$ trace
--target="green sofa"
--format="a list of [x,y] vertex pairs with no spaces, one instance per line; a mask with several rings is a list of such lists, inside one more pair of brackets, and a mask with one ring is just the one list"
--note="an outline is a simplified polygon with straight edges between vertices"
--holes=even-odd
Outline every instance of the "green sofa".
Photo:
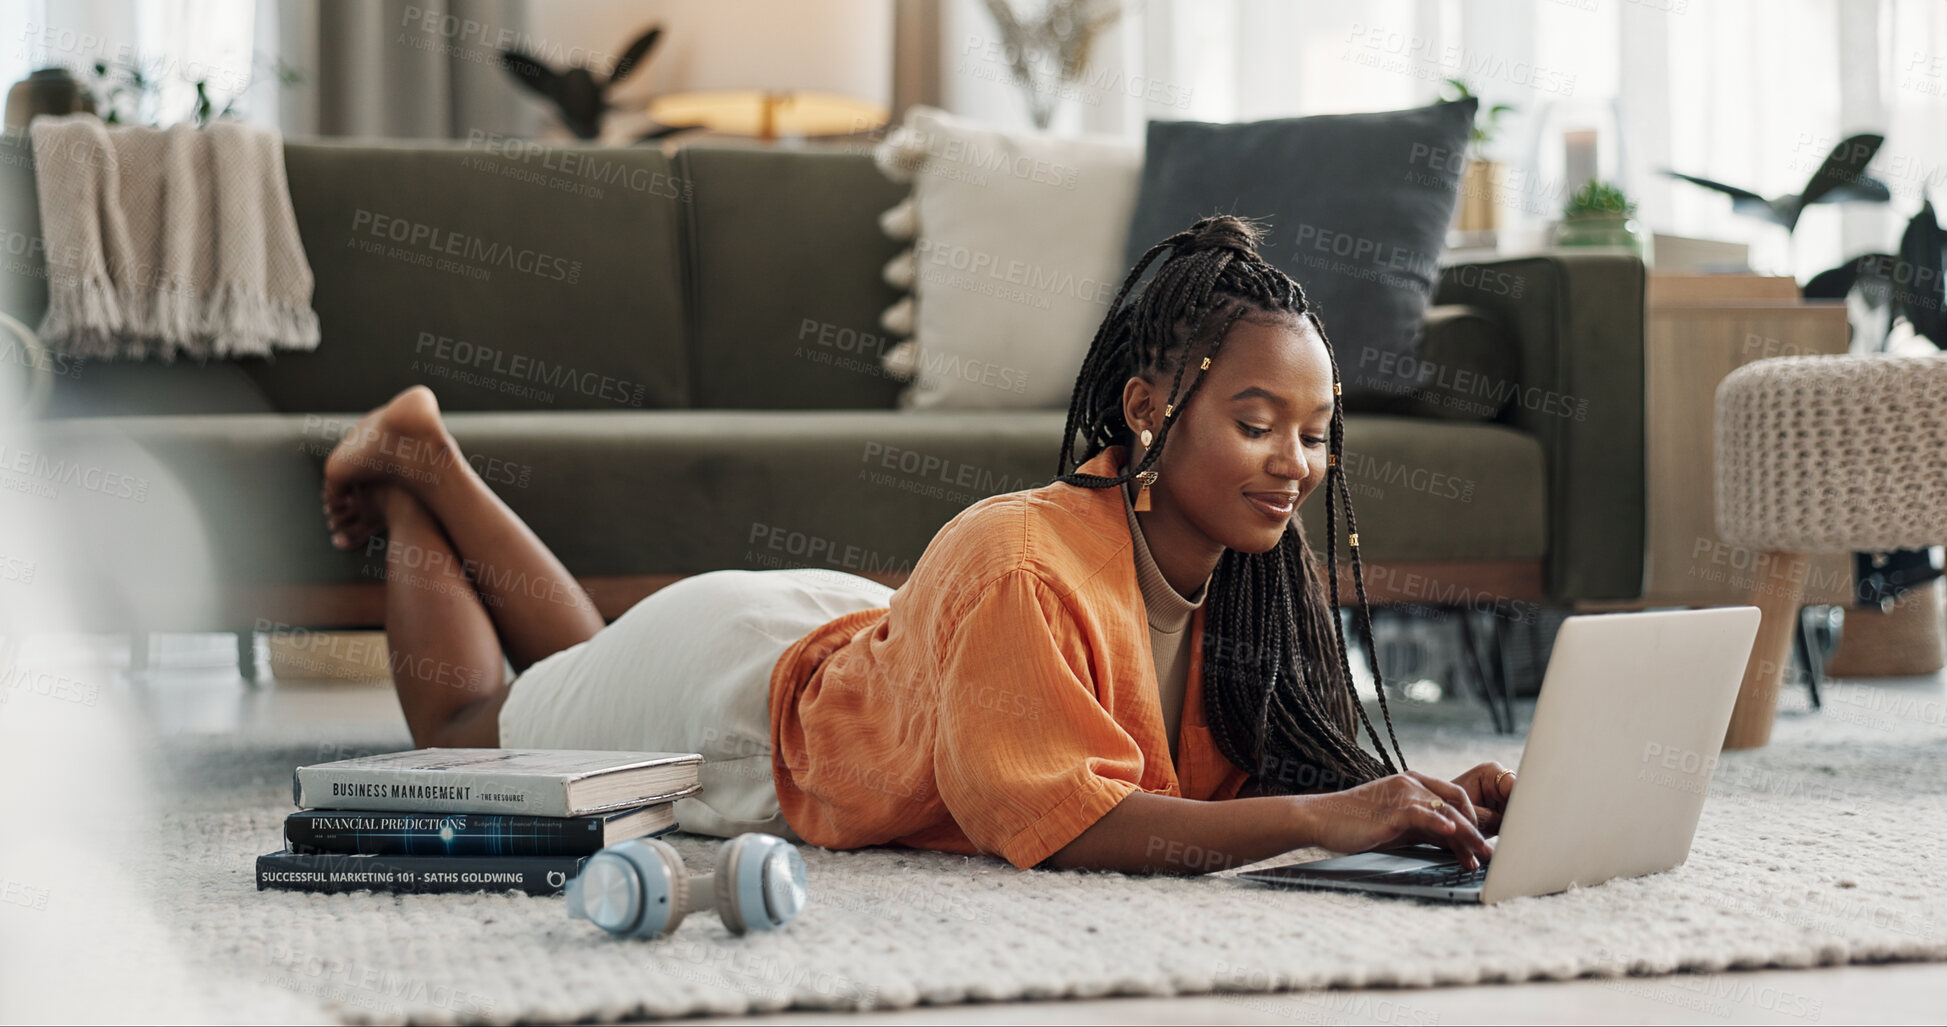
[[[944,521],[981,496],[1043,484],[1053,473],[1063,411],[903,411],[894,404],[900,384],[879,371],[880,312],[896,298],[878,271],[896,251],[875,220],[902,196],[859,150],[692,147],[676,151],[291,141],[284,151],[293,200],[314,275],[323,342],[315,352],[207,364],[95,362],[57,370],[39,444],[49,453],[108,453],[151,470],[203,531],[216,597],[204,603],[130,603],[114,629],[244,629],[267,622],[315,627],[377,624],[382,555],[328,546],[317,499],[321,456],[353,417],[413,383],[432,386],[476,467],[594,591],[609,616],[674,577],[713,569],[819,565],[897,581]],[[1520,354],[1509,405],[1491,422],[1367,412],[1347,416],[1349,468],[1374,598],[1417,602],[1562,604],[1639,596],[1643,570],[1643,265],[1631,257],[1598,251],[1445,267],[1428,332],[1494,337]],[[30,158],[16,138],[0,156],[0,227],[13,239],[38,239]],[[47,297],[29,245],[0,278],[2,309],[36,325]],[[125,515],[132,527],[154,519],[153,508]],[[1323,503],[1304,511],[1316,538]]]

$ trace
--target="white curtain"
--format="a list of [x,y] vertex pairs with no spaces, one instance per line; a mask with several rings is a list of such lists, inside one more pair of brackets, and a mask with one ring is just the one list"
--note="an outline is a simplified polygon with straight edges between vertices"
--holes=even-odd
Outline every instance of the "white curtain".
[[[1758,269],[1805,278],[1859,252],[1892,249],[1927,185],[1947,185],[1947,5],[1935,0],[1131,0],[1123,19],[1096,47],[1096,68],[1076,87],[1055,121],[1055,131],[1112,133],[1139,140],[1147,119],[1245,120],[1292,115],[1395,109],[1433,101],[1449,76],[1465,79],[1486,102],[1515,106],[1487,153],[1509,167],[1502,210],[1508,246],[1537,242],[1566,199],[1564,132],[1594,130],[1598,173],[1623,185],[1655,231],[1749,243]],[[1804,214],[1793,241],[1782,228],[1732,213],[1726,197],[1661,175],[1667,167],[1773,195],[1800,191],[1825,154],[1845,135],[1881,131],[1888,140],[1872,170],[1894,191],[1893,204],[1816,205]],[[985,45],[994,34],[982,0],[946,0],[942,96],[946,107],[973,116],[1025,127],[1025,105]]]
[[[235,113],[247,121],[293,134],[464,138],[473,130],[530,135],[540,121],[540,106],[523,98],[479,38],[527,37],[525,0],[0,0],[0,20],[18,42],[0,49],[0,73],[8,85],[36,68],[60,64],[90,82],[94,63],[135,61],[158,87],[123,103],[124,119],[165,126],[194,117],[196,81],[203,81],[217,109],[236,99]],[[303,76],[296,86],[281,86],[275,71],[279,57]]]
[[92,65],[134,63],[157,87],[138,97],[130,95],[122,108],[124,119],[166,125],[194,118],[196,81],[202,81],[218,110],[235,98],[240,112],[256,106],[263,117],[274,102],[252,104],[260,87],[275,77],[255,62],[255,13],[253,0],[0,0],[0,23],[19,27],[0,57],[0,75],[10,84],[33,69],[64,65],[85,82],[93,82]]
[[[528,0],[257,0],[260,19],[273,26],[275,47],[305,75],[302,85],[282,91],[278,104],[278,123],[287,136],[317,136],[464,139],[476,132],[518,136],[532,135],[540,121],[541,104],[529,99],[498,65],[499,40],[535,43],[528,30]],[[549,52],[546,40],[536,49]]]

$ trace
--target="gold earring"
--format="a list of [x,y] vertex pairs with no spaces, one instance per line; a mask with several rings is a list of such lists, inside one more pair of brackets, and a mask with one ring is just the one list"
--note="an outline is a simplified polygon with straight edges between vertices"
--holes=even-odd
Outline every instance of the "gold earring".
[[1143,429],[1140,433],[1139,438],[1142,445],[1146,447],[1150,445],[1153,439],[1152,432],[1148,429]]
[[1158,472],[1150,470],[1138,473],[1134,479],[1140,483],[1139,492],[1131,507],[1136,511],[1146,511],[1151,510],[1150,487],[1159,477]]

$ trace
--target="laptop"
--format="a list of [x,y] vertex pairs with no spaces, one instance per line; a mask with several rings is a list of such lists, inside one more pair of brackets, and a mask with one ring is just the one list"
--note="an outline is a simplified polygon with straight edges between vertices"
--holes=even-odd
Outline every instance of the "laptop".
[[1311,862],[1246,871],[1237,878],[1271,886],[1361,891],[1439,901],[1487,904],[1669,870],[1686,860],[1760,622],[1756,606],[1581,616],[1566,618],[1557,636],[1492,858],[1477,870],[1465,870],[1451,850],[1430,845],[1406,845]]

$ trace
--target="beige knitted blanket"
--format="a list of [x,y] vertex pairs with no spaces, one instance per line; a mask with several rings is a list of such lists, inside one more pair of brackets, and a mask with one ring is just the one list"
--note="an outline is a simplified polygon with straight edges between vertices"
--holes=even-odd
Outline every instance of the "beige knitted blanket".
[[50,349],[90,358],[213,358],[268,355],[274,349],[314,350],[320,338],[317,317],[310,304],[314,280],[301,244],[286,181],[281,140],[275,133],[225,120],[201,129],[182,123],[164,129],[105,125],[92,114],[35,118],[30,127],[48,269],[49,307],[38,333]]

